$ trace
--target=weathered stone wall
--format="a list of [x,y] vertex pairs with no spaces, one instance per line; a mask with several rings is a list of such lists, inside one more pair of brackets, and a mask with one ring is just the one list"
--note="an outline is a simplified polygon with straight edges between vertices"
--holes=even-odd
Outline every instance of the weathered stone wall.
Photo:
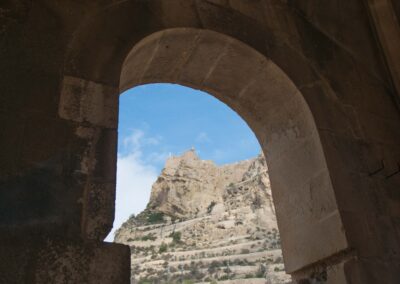
[[[286,270],[291,273],[347,248],[347,244],[333,190],[317,130],[311,114],[300,92],[278,67],[272,61],[232,38],[214,32],[186,29],[171,29],[151,35],[136,45],[127,57],[123,66],[120,83],[123,90],[135,85],[152,82],[171,82],[183,84],[206,90],[228,104],[244,118],[257,136],[264,150],[269,167],[275,205],[282,237],[283,252],[286,257]],[[180,54],[186,55],[180,61],[176,60]],[[314,245],[312,249],[308,245],[312,239]],[[313,193],[309,194],[310,188],[315,188]]]
[[[285,255],[285,262],[294,261],[293,275],[299,278],[309,277],[318,266],[324,276],[327,265],[332,268],[327,271],[327,283],[399,283],[399,270],[399,202],[400,121],[398,103],[398,65],[394,44],[398,43],[398,33],[388,31],[388,26],[374,16],[373,6],[361,0],[351,1],[328,0],[322,6],[318,1],[242,0],[100,1],[46,1],[13,0],[0,4],[0,231],[1,250],[0,281],[5,278],[7,283],[49,283],[62,283],[63,277],[79,277],[81,283],[126,283],[130,271],[114,271],[121,276],[111,281],[107,270],[98,269],[101,280],[93,280],[91,269],[78,273],[60,269],[65,256],[58,252],[54,254],[54,267],[48,269],[45,262],[37,261],[37,250],[50,250],[53,242],[72,243],[74,239],[89,257],[92,241],[102,248],[101,241],[111,228],[114,208],[116,135],[118,98],[122,65],[128,54],[137,43],[147,36],[164,29],[183,27],[209,30],[233,38],[275,64],[290,80],[301,95],[310,111],[327,168],[325,180],[330,180],[334,201],[327,212],[324,206],[318,208],[324,215],[333,208],[339,216],[346,240],[337,253],[309,263],[293,260],[290,249]],[[249,106],[243,101],[224,96],[229,90],[224,88],[233,81],[214,81],[220,89],[214,94],[240,113],[253,129],[265,148],[269,137],[263,124],[269,109],[266,100],[254,100]],[[324,231],[308,241],[310,245],[337,247],[335,234]],[[289,168],[270,163],[273,195],[280,195],[279,173]],[[171,70],[159,69],[149,73],[148,83],[158,78],[171,82]],[[307,167],[310,162],[306,153],[314,153],[318,147],[303,148],[305,155],[295,158]],[[311,195],[304,202],[313,200],[315,206],[299,203],[306,208],[317,208],[325,196]],[[246,69],[229,70],[231,78],[246,78]],[[114,248],[124,250],[119,261],[129,267],[128,249]],[[296,230],[306,241],[309,234],[305,228]],[[19,271],[20,258],[31,261]],[[158,58],[157,65],[163,67],[168,58]],[[6,246],[22,253],[13,254],[5,252]],[[263,94],[262,85],[256,85],[255,94]],[[328,236],[332,236],[332,243],[319,242]],[[278,213],[279,227],[285,227],[285,223]],[[72,256],[64,262],[72,264],[76,262]],[[312,188],[322,188],[316,179]],[[287,240],[296,242],[292,235],[286,234]],[[284,209],[287,201],[284,197],[280,206]],[[206,66],[204,61],[192,70]],[[36,242],[29,242],[29,236],[35,236]],[[398,16],[397,1],[392,2]],[[395,40],[385,42],[386,35]],[[203,43],[212,48],[213,41]],[[190,58],[182,58],[193,64]]]
[[[102,191],[101,187],[90,181],[85,171],[87,167],[83,162],[89,144],[93,144],[94,137],[99,140],[98,144],[108,144],[106,137],[107,130],[97,128],[94,134],[78,127],[78,122],[64,120],[58,111],[63,91],[63,81],[68,81],[63,74],[65,55],[72,32],[79,23],[78,19],[83,16],[82,12],[86,7],[63,1],[8,1],[0,4],[0,103],[0,149],[0,283],[129,283],[129,248],[112,244],[103,244],[90,239],[82,228],[86,226],[83,208],[89,207],[92,215],[98,214],[98,218],[107,219],[107,226],[96,236],[105,236],[111,227],[113,216],[113,200],[115,177],[107,177],[111,186],[108,208],[95,203],[101,196],[92,194],[89,203],[87,189],[93,187],[98,191]],[[114,150],[111,155],[114,159],[106,165],[115,168],[115,155]],[[97,166],[98,175],[105,176]],[[106,155],[99,154],[104,159],[108,159]],[[111,168],[110,175],[116,175]]]
[[392,0],[392,2],[394,9],[395,12],[397,17],[397,22],[400,18],[400,5],[399,1]]

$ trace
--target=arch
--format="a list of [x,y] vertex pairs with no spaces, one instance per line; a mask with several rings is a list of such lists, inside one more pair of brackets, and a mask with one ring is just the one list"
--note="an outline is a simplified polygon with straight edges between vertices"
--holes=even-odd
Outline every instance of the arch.
[[[296,103],[304,110],[305,125],[311,125],[316,137],[305,140],[317,142],[310,153],[322,146],[330,175],[307,182],[308,191],[295,182],[294,176],[300,176],[305,169],[279,154],[276,159],[293,179],[297,189],[282,199],[291,214],[299,212],[291,235],[284,233],[293,244],[284,244],[289,271],[296,271],[295,278],[313,276],[316,269],[324,272],[328,282],[373,283],[400,283],[399,215],[400,209],[399,185],[400,137],[399,133],[400,117],[394,101],[395,94],[384,60],[395,78],[399,73],[398,38],[390,41],[392,34],[398,33],[399,2],[394,0],[347,1],[345,6],[333,0],[325,5],[316,5],[316,1],[170,0],[38,1],[35,5],[23,4],[33,1],[8,1],[3,10],[6,22],[2,29],[2,54],[4,58],[2,82],[2,114],[3,156],[2,160],[5,216],[14,216],[9,220],[3,219],[1,230],[8,246],[2,265],[10,276],[5,279],[31,279],[36,272],[41,272],[53,279],[70,279],[72,258],[78,259],[77,266],[85,268],[90,263],[81,255],[92,256],[94,252],[101,264],[91,262],[92,269],[82,269],[78,279],[90,277],[109,279],[118,273],[118,267],[104,269],[102,264],[118,255],[124,264],[123,281],[129,282],[129,249],[112,245],[110,250],[94,250],[90,243],[106,248],[102,242],[112,225],[115,188],[115,168],[118,101],[120,74],[126,56],[143,38],[166,29],[189,28],[207,29],[240,41],[245,46],[267,58],[290,79],[300,92],[284,109],[297,120]],[[242,94],[214,88],[214,94],[239,111],[266,144],[274,142],[278,150],[281,136],[288,136],[288,141],[299,139],[298,132],[285,131],[289,123],[271,127],[267,117],[273,118],[266,98],[248,100],[248,94],[258,95],[256,88],[269,90],[264,84],[249,84]],[[319,196],[316,188],[332,188],[336,198],[331,207],[314,207],[333,195]],[[49,251],[63,266],[60,270],[49,269],[48,261],[55,261],[54,257],[45,257]],[[322,235],[320,228],[330,220],[336,220],[339,210],[343,228],[333,221]],[[297,202],[297,191],[307,197],[302,207],[289,205]],[[263,132],[267,128],[278,133],[272,139]],[[305,220],[304,215],[312,217],[303,229],[298,219]],[[289,156],[297,159],[295,149],[288,147]],[[281,183],[275,181],[274,191],[280,194]],[[242,77],[232,79],[232,86],[238,86]],[[342,241],[344,233],[349,243],[346,250]],[[65,252],[53,254],[55,245]],[[36,261],[41,251],[46,261]],[[42,201],[43,194],[48,196],[45,207]],[[39,244],[36,239],[46,239],[46,244]],[[27,265],[16,265],[23,258]],[[278,151],[268,152],[271,159]],[[38,181],[38,186],[33,187],[31,180]],[[347,29],[347,23],[354,23],[353,28]],[[70,250],[71,246],[79,248],[75,253]],[[263,73],[276,76],[282,73]],[[272,177],[280,180],[277,174]]]
[[[242,117],[252,129],[260,142],[268,163],[272,189],[282,241],[283,252],[287,271],[293,272],[344,249],[347,245],[336,203],[328,169],[313,117],[301,93],[294,84],[276,64],[245,44],[231,37],[211,31],[188,28],[177,28],[157,32],[143,39],[131,50],[123,64],[120,81],[120,92],[139,85],[150,83],[175,83],[206,91],[228,105]],[[317,240],[311,247],[310,240]]]
[[[86,176],[81,229],[86,238],[104,239],[112,225],[115,190],[115,153],[117,121],[118,95],[121,91],[139,84],[158,82],[177,83],[209,92],[238,112],[254,131],[264,150],[269,165],[282,240],[283,252],[288,273],[296,272],[331,258],[348,247],[336,199],[341,202],[347,197],[341,188],[343,180],[335,167],[336,151],[329,148],[331,137],[321,132],[325,130],[341,133],[353,133],[353,126],[343,111],[325,78],[318,73],[315,66],[307,60],[301,49],[289,45],[279,37],[280,30],[288,27],[275,26],[273,32],[252,19],[240,13],[206,1],[173,1],[172,7],[159,0],[147,1],[124,1],[97,11],[87,19],[75,33],[69,45],[65,66],[59,113],[62,118],[85,124],[79,126],[76,132],[80,138],[86,140],[87,146],[83,152],[81,165]],[[214,75],[219,71],[226,81],[211,81],[219,76],[207,76],[209,80],[197,80],[212,64]],[[171,43],[166,50],[155,48],[166,42]],[[211,52],[205,54],[198,50],[199,44]],[[86,134],[87,121],[91,126],[90,134]],[[129,61],[138,65],[128,68]],[[177,18],[177,12],[186,16]],[[291,183],[296,189],[289,190]],[[238,73],[239,68],[247,69]]]
[[[224,34],[239,40],[271,59],[288,75],[299,88],[321,80],[320,76],[308,62],[300,48],[289,45],[280,35],[288,32],[291,24],[284,25],[280,22],[271,27],[264,25],[262,17],[253,18],[254,14],[250,11],[245,12],[246,8],[257,11],[265,8],[262,3],[243,3],[243,7],[236,9],[224,5],[218,1],[174,0],[166,2],[162,0],[143,1],[139,0],[131,0],[127,1],[118,1],[112,4],[100,4],[88,14],[73,33],[68,45],[64,67],[64,75],[85,79],[114,87],[119,87],[119,73],[126,56],[135,45],[144,38],[159,31],[174,28],[188,28],[205,29]],[[271,3],[268,8],[270,14],[278,13],[287,18],[294,17],[290,8],[283,6],[279,3]],[[286,60],[290,56],[290,61]]]

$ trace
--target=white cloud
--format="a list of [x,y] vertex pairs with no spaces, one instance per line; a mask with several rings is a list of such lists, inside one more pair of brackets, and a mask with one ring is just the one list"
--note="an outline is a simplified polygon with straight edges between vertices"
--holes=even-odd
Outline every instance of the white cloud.
[[[116,206],[114,224],[113,229],[107,237],[105,241],[113,241],[113,237],[115,230],[119,228],[123,222],[127,220],[130,215],[140,213],[146,206],[149,199],[152,185],[157,178],[158,174],[157,169],[148,160],[143,157],[142,147],[149,144],[154,145],[159,142],[160,138],[146,137],[144,131],[135,129],[130,136],[123,139],[123,146],[125,149],[127,154],[118,156],[117,167],[117,183]],[[158,156],[156,153],[151,153],[152,159]]]
[[195,140],[196,142],[201,143],[210,143],[211,141],[211,140],[206,132],[200,132],[197,136]]
[[144,131],[139,129],[133,129],[131,135],[123,139],[123,147],[128,149],[128,150],[132,152],[135,151],[139,151],[141,155],[141,149],[143,146],[150,145],[157,145],[160,143],[161,137],[146,137]]
[[134,129],[131,135],[123,139],[123,147],[126,148],[130,148],[131,151],[134,152],[139,150],[140,146],[140,141],[143,137],[144,136],[144,132],[143,131],[138,129]]

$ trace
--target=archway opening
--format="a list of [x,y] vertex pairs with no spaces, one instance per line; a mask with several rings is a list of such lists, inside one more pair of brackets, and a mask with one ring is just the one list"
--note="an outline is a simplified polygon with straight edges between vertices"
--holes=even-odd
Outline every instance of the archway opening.
[[288,273],[295,273],[347,247],[346,237],[342,229],[342,224],[318,131],[309,108],[302,94],[286,74],[273,62],[250,47],[235,39],[215,32],[188,28],[176,28],[155,33],[143,39],[133,47],[123,63],[120,81],[120,90],[123,91],[138,85],[157,82],[176,83],[205,91],[228,105],[243,118],[255,134],[260,144],[268,164],[273,196],[281,237],[285,268]]
[[[141,283],[147,281],[158,283],[213,281],[233,279],[237,281],[263,281],[268,280],[272,283],[286,283],[290,278],[284,271],[279,234],[271,194],[268,170],[257,139],[246,123],[226,105],[204,92],[174,84],[146,84],[126,91],[120,98],[116,212],[114,221],[115,241],[130,246],[132,253],[132,283]],[[112,232],[106,240],[112,240]]]
[[[157,32],[138,41],[126,56],[121,67],[119,88],[65,76],[60,105],[60,116],[66,119],[82,123],[76,134],[88,143],[81,160],[82,172],[87,179],[83,209],[82,227],[85,235],[90,238],[101,238],[109,231],[114,206],[113,197],[115,193],[115,156],[118,94],[136,86],[153,83],[174,83],[205,91],[229,106],[243,118],[256,135],[268,164],[278,224],[280,231],[286,272],[300,278],[311,267],[318,266],[321,260],[327,259],[349,247],[343,227],[323,149],[313,114],[320,118],[320,109],[314,104],[319,100],[317,92],[308,93],[306,88],[313,87],[296,78],[296,82],[307,95],[307,101],[300,90],[274,61],[284,64],[276,47],[267,52],[263,49],[255,49],[236,39],[221,33],[202,29],[184,28],[175,28]],[[300,64],[306,71],[307,82],[318,80],[317,75],[310,71],[308,64]],[[295,62],[299,62],[299,56],[286,48],[287,54]],[[284,68],[293,76],[300,75],[291,67]],[[92,123],[97,128],[93,130],[85,128],[86,122]],[[312,103],[313,115],[306,102]],[[77,100],[77,94],[82,94],[82,100]],[[262,54],[256,50],[264,50]]]
[[[136,214],[143,210],[150,196],[149,192],[143,196],[130,198],[130,206],[125,205],[131,212],[118,208],[118,202],[122,203],[127,200],[122,196],[118,196],[118,191],[129,191],[131,187],[143,188],[142,184],[149,189],[164,166],[166,161],[170,156],[179,155],[193,148],[202,159],[212,161],[218,165],[229,164],[255,157],[261,153],[261,148],[254,134],[245,122],[233,111],[223,103],[206,93],[176,84],[149,84],[136,87],[121,94],[120,103],[118,135],[118,172],[117,177],[124,183],[123,188],[117,190],[116,216],[114,222],[114,229],[122,224],[122,219],[126,220],[132,212]],[[138,184],[126,184],[126,178],[134,182],[138,179]],[[138,198],[137,204],[131,204]],[[107,240],[112,237],[111,231]],[[122,186],[117,183],[117,188]],[[138,209],[132,211],[132,207]],[[119,218],[118,214],[124,214]]]

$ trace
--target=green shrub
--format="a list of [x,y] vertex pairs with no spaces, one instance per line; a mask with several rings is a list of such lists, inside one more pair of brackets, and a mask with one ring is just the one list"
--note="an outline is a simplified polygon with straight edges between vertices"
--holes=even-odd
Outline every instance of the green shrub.
[[227,280],[229,280],[230,279],[228,275],[225,275],[221,276],[218,280],[222,281]]
[[220,265],[219,262],[214,260],[215,261],[213,261],[209,264],[208,271],[211,274],[215,272],[216,272]]
[[179,243],[181,240],[181,232],[174,232],[172,233],[168,236],[173,238],[173,242],[175,243]]
[[259,267],[257,272],[256,275],[257,278],[263,278],[265,275],[267,271],[267,269],[265,265],[261,264]]
[[241,254],[249,254],[250,252],[250,250],[248,249],[242,249],[241,252]]
[[148,234],[146,235],[141,237],[141,241],[147,241],[149,240],[153,241],[157,239],[157,237],[152,234]]
[[168,247],[168,245],[164,243],[163,242],[160,246],[159,251],[159,253],[163,253],[167,251]]
[[147,218],[147,220],[148,222],[153,224],[154,223],[160,223],[164,221],[164,213],[160,212],[153,212],[155,213],[150,213]]

